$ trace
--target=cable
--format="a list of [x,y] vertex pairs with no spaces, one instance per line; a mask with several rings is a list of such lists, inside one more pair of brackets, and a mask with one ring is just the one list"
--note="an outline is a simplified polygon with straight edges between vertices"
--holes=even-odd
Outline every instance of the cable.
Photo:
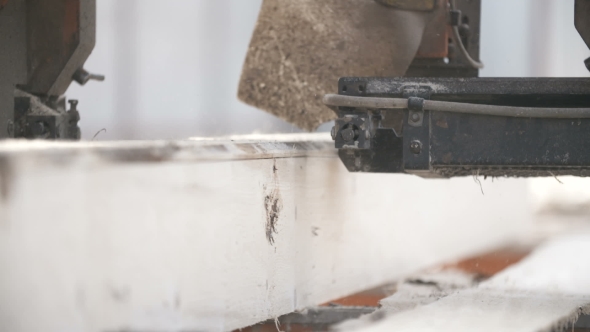
[[511,117],[530,118],[570,118],[574,119],[585,118],[590,118],[590,108],[550,108],[528,107],[501,106],[451,102],[424,100],[424,110],[447,112],[486,115]]
[[[528,118],[551,118],[562,119],[566,118],[571,119],[590,118],[590,108],[549,108],[527,107],[503,106],[452,102],[428,100],[424,100],[424,110],[457,113],[511,117]],[[326,105],[336,107],[349,107],[375,109],[404,109],[408,107],[408,99],[402,98],[359,97],[328,94],[322,99]]]
[[323,99],[324,104],[328,106],[361,108],[382,109],[404,109],[408,107],[408,100],[401,98],[387,98],[365,97],[356,97],[333,94],[326,94]]
[[[471,66],[477,69],[481,69],[484,68],[484,64],[473,59],[468,52],[464,45],[460,36],[459,30],[457,26],[453,26],[452,29],[453,34],[453,38],[458,46],[460,51],[464,57],[469,63]],[[450,0],[451,6],[451,10],[456,10],[456,0]]]

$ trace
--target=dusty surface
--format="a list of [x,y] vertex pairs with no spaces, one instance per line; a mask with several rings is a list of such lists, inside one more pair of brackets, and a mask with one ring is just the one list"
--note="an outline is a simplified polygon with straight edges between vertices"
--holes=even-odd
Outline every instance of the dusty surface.
[[469,284],[454,282],[460,287],[449,287],[450,292],[441,292],[440,281],[432,284],[436,287],[430,290],[405,292],[399,291],[391,297],[381,301],[384,319],[368,325],[361,321],[344,323],[339,330],[356,331],[530,331],[560,331],[571,327],[581,314],[590,314],[590,281],[587,277],[590,266],[586,260],[580,259],[579,254],[590,250],[590,237],[586,235],[573,235],[553,240],[538,248],[527,258],[474,287],[465,287]]
[[258,21],[245,63],[239,88],[239,99],[275,115],[306,130],[312,130],[321,124],[334,118],[333,112],[321,103],[324,94],[337,92],[337,81],[342,76],[403,76],[419,47],[423,32],[429,17],[430,13],[397,10],[385,7],[371,0],[301,0],[297,1],[283,0],[264,0]]

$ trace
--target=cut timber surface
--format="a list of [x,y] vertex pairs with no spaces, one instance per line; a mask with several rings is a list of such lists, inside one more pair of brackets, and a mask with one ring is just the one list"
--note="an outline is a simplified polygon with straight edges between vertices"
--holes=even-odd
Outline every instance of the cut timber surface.
[[545,332],[570,330],[580,314],[590,314],[590,262],[585,256],[590,250],[590,234],[565,237],[553,240],[537,249],[534,253],[522,261],[473,288],[461,290],[437,301],[426,301],[427,305],[423,305],[407,294],[400,295],[417,307],[405,311],[398,305],[403,302],[398,294],[382,301],[381,317],[389,316],[377,322],[366,319],[344,323],[341,327],[340,331],[361,331],[365,332],[382,331],[430,331],[434,332],[481,331]]
[[405,175],[350,174],[343,167],[327,135],[288,135],[212,140],[193,140],[166,142],[55,143],[15,141],[0,144],[0,323],[3,331],[19,332],[40,331],[220,331],[238,328],[396,280],[425,267],[488,250],[520,238],[528,229],[530,218],[526,202],[526,183],[518,181],[483,182],[484,197],[473,179],[427,180]]

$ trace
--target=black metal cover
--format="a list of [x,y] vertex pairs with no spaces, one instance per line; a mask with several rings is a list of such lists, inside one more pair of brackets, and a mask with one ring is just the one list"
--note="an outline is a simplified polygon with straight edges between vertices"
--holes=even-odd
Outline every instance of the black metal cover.
[[[586,175],[590,173],[590,119],[555,119],[521,118],[466,114],[447,112],[424,111],[422,124],[418,127],[409,117],[411,110],[375,110],[346,108],[337,110],[341,119],[356,115],[368,118],[367,125],[371,134],[369,149],[353,148],[350,143],[339,151],[341,158],[350,171],[374,172],[413,173],[429,177],[434,176],[450,177],[463,175],[522,176]],[[590,107],[590,79],[585,78],[355,78],[342,78],[339,83],[339,94],[381,97],[405,97],[418,96],[425,99],[483,104],[540,107]],[[337,143],[342,139],[336,130],[335,139]],[[403,111],[404,117],[392,116]]]

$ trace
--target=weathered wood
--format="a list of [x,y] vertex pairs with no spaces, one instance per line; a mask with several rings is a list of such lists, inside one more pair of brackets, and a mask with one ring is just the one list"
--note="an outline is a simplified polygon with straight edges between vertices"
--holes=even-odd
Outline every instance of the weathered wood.
[[[582,254],[590,251],[590,236],[586,234],[566,237],[554,240],[536,250],[531,256],[475,287],[458,291],[437,301],[422,301],[419,293],[416,299],[406,294],[398,294],[382,301],[381,315],[373,312],[372,316],[388,317],[378,322],[363,319],[342,324],[340,330],[355,331],[493,331],[538,332],[560,331],[571,328],[581,314],[590,314],[590,263]],[[405,311],[399,305],[405,297],[415,308]]]
[[288,136],[163,142],[60,143],[34,142],[9,142],[0,144],[0,321],[5,331],[160,331],[231,330],[389,282],[430,265],[484,251],[516,239],[527,231],[530,218],[526,203],[526,184],[519,181],[484,182],[485,197],[472,179],[429,181],[414,177],[348,173],[340,163],[328,137],[315,135]]

